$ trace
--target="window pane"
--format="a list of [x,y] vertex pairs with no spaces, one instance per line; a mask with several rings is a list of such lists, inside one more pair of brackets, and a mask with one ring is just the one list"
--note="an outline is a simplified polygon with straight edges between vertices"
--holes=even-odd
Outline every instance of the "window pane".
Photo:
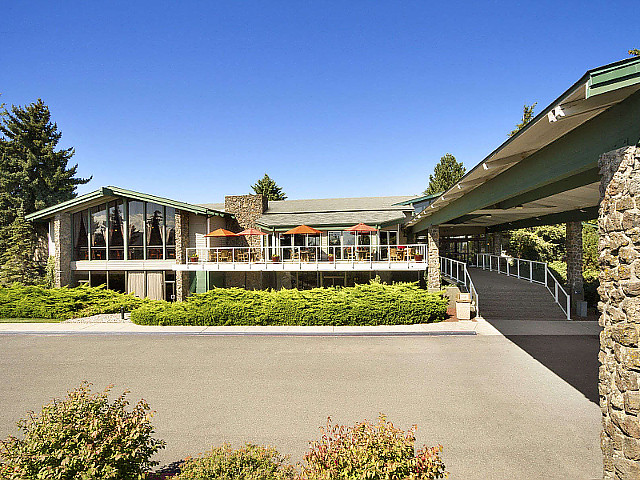
[[343,235],[343,244],[346,245],[355,245],[355,235],[351,232],[344,232]]
[[109,272],[108,279],[108,289],[116,291],[122,293],[126,293],[125,276],[124,272]]
[[106,287],[107,281],[107,277],[106,272],[91,272],[90,279],[90,284],[92,287],[96,287],[101,285],[105,285]]
[[91,256],[92,260],[106,260],[106,238],[107,224],[106,204],[105,204],[90,208],[91,216]]
[[309,235],[307,238],[307,246],[319,246],[320,244],[320,236],[318,235]]
[[163,207],[160,205],[152,203],[147,203],[146,210],[146,229],[147,253],[147,259],[163,259],[163,229],[164,222]]
[[122,200],[117,200],[119,201],[109,203],[109,260],[124,260],[124,245],[123,222],[123,204]]
[[144,217],[144,203],[139,201],[128,201],[128,224],[129,260],[138,260],[143,259],[143,239]]
[[175,245],[175,209],[171,207],[166,207],[166,215],[165,219],[166,231],[166,245],[171,246]]
[[87,225],[88,211],[84,210],[73,214],[73,232],[74,236],[73,240],[74,254],[74,260],[88,260],[88,232]]

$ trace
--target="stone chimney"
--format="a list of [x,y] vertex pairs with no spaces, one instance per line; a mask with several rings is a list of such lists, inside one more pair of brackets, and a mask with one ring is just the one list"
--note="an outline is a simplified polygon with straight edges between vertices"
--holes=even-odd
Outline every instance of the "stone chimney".
[[[258,228],[256,222],[268,208],[268,199],[264,196],[259,194],[257,195],[239,195],[225,196],[225,211],[234,215],[236,220],[227,220],[227,228],[233,231],[243,230],[249,228]],[[260,246],[260,238],[256,236],[246,238],[249,245],[256,246]]]

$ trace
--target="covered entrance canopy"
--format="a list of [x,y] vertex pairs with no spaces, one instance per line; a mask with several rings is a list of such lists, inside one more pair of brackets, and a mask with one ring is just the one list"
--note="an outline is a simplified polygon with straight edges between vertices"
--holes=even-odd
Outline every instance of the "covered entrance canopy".
[[593,219],[598,215],[600,177],[598,163],[600,155],[620,147],[637,144],[640,135],[640,58],[631,58],[591,70],[546,108],[520,131],[492,152],[472,169],[455,185],[407,224],[416,234],[431,226],[441,226],[440,235],[453,235],[473,233],[493,232],[529,226]]

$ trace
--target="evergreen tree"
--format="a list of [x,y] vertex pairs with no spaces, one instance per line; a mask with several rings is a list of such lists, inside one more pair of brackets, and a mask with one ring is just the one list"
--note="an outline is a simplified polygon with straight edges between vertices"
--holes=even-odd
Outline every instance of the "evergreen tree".
[[268,200],[285,200],[287,197],[280,187],[276,183],[273,179],[272,179],[265,173],[264,177],[256,182],[252,187],[252,188],[256,194],[261,194],[267,197]]
[[509,133],[508,136],[511,137],[521,130],[524,126],[530,122],[534,115],[534,110],[538,102],[536,102],[531,105],[523,105],[523,115],[520,123],[516,124],[516,128]]
[[[25,215],[46,207],[74,198],[76,186],[87,183],[90,179],[76,178],[77,165],[68,168],[68,163],[74,154],[74,148],[56,149],[62,134],[58,131],[57,124],[52,123],[49,108],[39,98],[38,101],[26,106],[12,106],[10,110],[3,109],[0,118],[0,252],[4,252],[0,259],[0,270],[8,262],[13,269],[16,264],[23,264],[22,255],[28,253],[33,260],[35,243],[30,251],[22,253],[12,260],[7,254],[9,247],[18,254],[14,246],[18,244],[31,248],[31,240],[18,235],[28,235],[34,231],[29,225],[22,225]],[[31,273],[25,273],[22,278],[29,279]],[[31,271],[25,268],[25,272]]]
[[634,56],[640,56],[640,49],[630,49],[628,52],[629,55]]
[[14,220],[8,229],[10,241],[6,249],[2,251],[1,257],[2,267],[0,270],[0,284],[7,285],[16,282],[27,284],[32,284],[37,282],[40,278],[42,273],[33,260],[36,243],[35,233],[32,225],[24,220],[24,213],[21,208],[17,213]]
[[453,154],[447,153],[442,157],[434,169],[434,173],[429,176],[429,183],[428,188],[422,193],[429,195],[441,193],[447,190],[457,183],[462,178],[466,172],[466,170],[462,162],[458,162]]

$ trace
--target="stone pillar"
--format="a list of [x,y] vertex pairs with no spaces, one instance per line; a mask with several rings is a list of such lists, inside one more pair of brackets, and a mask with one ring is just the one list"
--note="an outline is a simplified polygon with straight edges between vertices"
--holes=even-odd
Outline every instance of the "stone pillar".
[[71,214],[63,212],[55,215],[53,222],[53,233],[55,245],[55,260],[54,283],[55,287],[59,287],[66,286],[71,284],[72,276],[70,264],[71,260],[72,250],[71,221]]
[[602,178],[600,190],[599,231],[600,286],[598,290],[599,295],[600,325],[605,329],[600,333],[599,372],[599,389],[603,428],[601,435],[601,447],[604,459],[604,480],[628,480],[640,478],[640,392],[639,388],[640,364],[640,349],[637,344],[640,327],[640,208],[640,147],[626,147],[601,155],[600,162]]
[[[188,260],[186,250],[189,246],[189,213],[175,209],[176,263],[181,264],[186,264]],[[189,271],[176,271],[176,300],[181,301],[185,300],[189,294]]]
[[490,252],[494,255],[498,255],[498,256],[502,255],[502,234],[498,232],[496,233],[492,233],[490,234],[492,251]]
[[[262,195],[236,195],[232,196],[225,196],[225,212],[233,214],[236,218],[227,225],[232,229],[238,229],[258,228],[256,222],[268,208],[268,201],[266,197]],[[238,239],[232,239],[254,247],[259,247],[261,240],[259,236],[250,236]]]
[[567,270],[567,285],[571,299],[572,306],[576,306],[577,302],[584,300],[583,260],[582,229],[582,221],[566,222],[566,237],[565,241]]
[[439,226],[429,226],[427,230],[428,250],[427,254],[428,258],[427,285],[428,291],[440,291],[440,271],[439,248]]

